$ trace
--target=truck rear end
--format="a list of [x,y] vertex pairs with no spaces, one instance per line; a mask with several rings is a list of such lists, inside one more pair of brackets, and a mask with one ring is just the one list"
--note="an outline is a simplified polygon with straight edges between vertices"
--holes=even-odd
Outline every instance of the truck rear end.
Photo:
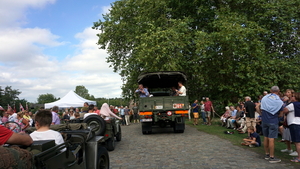
[[[146,77],[144,73],[141,79],[140,77],[139,83],[147,86],[149,90],[152,97],[143,97],[139,99],[140,121],[142,125],[142,133],[147,134],[152,133],[152,126],[158,126],[163,128],[166,127],[172,127],[176,133],[183,133],[185,128],[185,119],[188,115],[189,107],[188,96],[170,96],[170,88],[176,86],[178,82],[185,82],[187,77],[181,72],[154,72],[152,73],[148,73]],[[156,88],[162,91],[155,91]]]

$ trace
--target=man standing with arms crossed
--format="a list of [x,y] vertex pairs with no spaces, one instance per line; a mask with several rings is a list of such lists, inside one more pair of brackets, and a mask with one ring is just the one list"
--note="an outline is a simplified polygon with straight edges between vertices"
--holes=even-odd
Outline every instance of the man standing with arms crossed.
[[270,91],[271,93],[264,96],[261,102],[261,108],[260,106],[262,118],[262,127],[264,138],[264,147],[266,155],[264,159],[269,160],[270,163],[276,163],[281,162],[281,160],[274,157],[274,146],[275,138],[277,138],[278,132],[278,124],[279,122],[278,117],[281,117],[283,114],[283,103],[278,94],[280,91],[278,86],[273,86]]
[[206,114],[206,116],[208,120],[207,125],[211,125],[211,114],[212,110],[214,113],[215,111],[213,107],[213,105],[209,98],[210,97],[206,97],[206,102],[204,104],[204,110]]

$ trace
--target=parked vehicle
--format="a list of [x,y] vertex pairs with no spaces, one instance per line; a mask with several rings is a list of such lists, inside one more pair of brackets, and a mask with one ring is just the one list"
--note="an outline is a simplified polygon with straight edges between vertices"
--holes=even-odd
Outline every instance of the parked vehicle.
[[140,120],[143,134],[148,134],[152,133],[152,126],[158,126],[163,128],[166,127],[173,127],[175,133],[183,133],[185,129],[185,118],[188,114],[189,108],[188,96],[171,96],[170,91],[171,87],[177,87],[179,82],[185,83],[187,79],[185,74],[182,72],[151,72],[149,73],[142,73],[138,78],[138,83],[148,88],[151,97],[140,97],[139,102]]

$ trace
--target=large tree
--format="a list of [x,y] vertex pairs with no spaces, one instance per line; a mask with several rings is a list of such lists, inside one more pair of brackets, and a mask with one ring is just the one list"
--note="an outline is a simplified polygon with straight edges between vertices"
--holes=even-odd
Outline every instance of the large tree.
[[0,105],[3,107],[7,108],[8,103],[12,108],[15,104],[16,106],[16,101],[20,100],[19,99],[18,97],[21,93],[22,92],[18,90],[20,89],[12,89],[12,86],[7,86],[3,89],[2,90],[2,86],[0,86]]
[[37,103],[40,104],[50,103],[55,101],[58,100],[53,94],[47,94],[49,93],[45,94],[40,94],[38,98],[37,99]]
[[85,88],[85,86],[81,85],[78,86],[77,85],[74,92],[80,96],[86,99],[96,100],[94,99],[96,98],[92,95],[90,95],[88,89]]
[[122,88],[124,97],[134,97],[133,91],[137,86],[136,82],[138,74],[145,71],[158,71],[162,70],[186,72],[189,80],[187,86],[191,98],[198,98],[202,96],[211,96],[215,99],[224,100],[235,100],[246,95],[257,96],[264,90],[268,89],[273,85],[277,85],[282,88],[292,88],[298,90],[300,79],[295,76],[300,73],[299,64],[299,38],[300,14],[298,10],[300,6],[300,1],[296,0],[283,1],[279,0],[268,1],[254,0],[249,1],[241,0],[151,0],[121,0],[113,3],[108,14],[103,15],[104,19],[94,23],[93,29],[100,30],[98,44],[102,49],[106,49],[109,55],[107,59],[115,71],[120,73],[125,82]]

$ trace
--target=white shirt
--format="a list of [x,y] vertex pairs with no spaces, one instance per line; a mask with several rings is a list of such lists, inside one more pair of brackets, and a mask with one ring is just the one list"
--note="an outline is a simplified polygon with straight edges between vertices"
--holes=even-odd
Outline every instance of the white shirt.
[[184,86],[181,86],[180,90],[179,88],[179,92],[183,93],[178,95],[180,96],[186,96],[186,88]]
[[30,135],[33,141],[48,140],[55,140],[55,144],[58,145],[64,143],[63,137],[62,136],[59,132],[52,130],[49,130],[45,131],[35,131],[32,133]]
[[287,121],[288,125],[289,125],[293,124],[300,125],[300,117],[295,117],[294,106],[294,104],[292,103],[287,106],[286,107],[289,111],[289,113],[287,115]]
[[8,121],[13,121],[14,123],[17,119],[17,113],[14,113],[8,117]]

